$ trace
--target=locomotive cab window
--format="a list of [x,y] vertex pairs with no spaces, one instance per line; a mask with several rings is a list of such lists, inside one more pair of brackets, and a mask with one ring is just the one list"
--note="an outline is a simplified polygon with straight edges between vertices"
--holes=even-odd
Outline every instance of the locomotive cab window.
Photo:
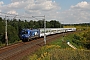
[[28,31],[22,31],[22,34],[28,34]]

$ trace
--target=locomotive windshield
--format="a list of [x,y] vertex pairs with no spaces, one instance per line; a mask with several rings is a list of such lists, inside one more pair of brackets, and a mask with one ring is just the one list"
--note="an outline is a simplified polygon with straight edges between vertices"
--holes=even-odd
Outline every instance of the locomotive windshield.
[[23,30],[21,33],[22,34],[28,34],[28,31]]

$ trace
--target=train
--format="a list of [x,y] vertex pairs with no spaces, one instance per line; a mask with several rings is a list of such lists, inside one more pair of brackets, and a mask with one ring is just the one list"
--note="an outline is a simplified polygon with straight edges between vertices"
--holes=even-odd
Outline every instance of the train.
[[44,37],[44,33],[45,33],[46,37],[47,36],[55,34],[63,33],[68,32],[72,32],[76,31],[76,28],[45,28],[45,32],[44,32],[44,28],[41,28],[37,29],[22,29],[20,33],[20,39],[24,42],[32,40],[36,38]]

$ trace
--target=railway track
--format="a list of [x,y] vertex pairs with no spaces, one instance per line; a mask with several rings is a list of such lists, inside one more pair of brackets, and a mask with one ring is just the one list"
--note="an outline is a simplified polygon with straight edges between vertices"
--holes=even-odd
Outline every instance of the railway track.
[[[23,42],[13,45],[5,47],[0,49],[0,60],[19,60],[23,57],[27,55],[32,53],[33,52],[37,50],[44,45],[44,43],[43,38],[38,38],[40,39],[36,39],[29,42]],[[54,40],[60,37],[61,36],[63,36],[63,34],[55,34],[57,35],[48,36],[47,39],[47,44],[53,40]],[[69,33],[73,33],[74,32],[69,32]],[[68,33],[67,33],[67,34],[68,34]]]

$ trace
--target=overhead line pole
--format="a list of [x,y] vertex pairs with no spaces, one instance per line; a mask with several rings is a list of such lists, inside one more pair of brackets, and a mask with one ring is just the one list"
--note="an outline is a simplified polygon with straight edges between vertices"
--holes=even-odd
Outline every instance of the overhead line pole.
[[6,24],[5,29],[5,36],[6,46],[8,46],[8,41],[7,30],[7,22],[6,17],[9,17],[5,15],[5,26]]
[[31,16],[34,18],[38,20],[38,19],[34,17],[44,17],[43,21],[44,19],[44,42],[46,46],[46,33],[45,35],[46,31],[46,26],[45,15],[43,16]]
[[45,15],[44,16],[44,41],[46,46],[46,33],[45,35],[46,31],[46,26]]

